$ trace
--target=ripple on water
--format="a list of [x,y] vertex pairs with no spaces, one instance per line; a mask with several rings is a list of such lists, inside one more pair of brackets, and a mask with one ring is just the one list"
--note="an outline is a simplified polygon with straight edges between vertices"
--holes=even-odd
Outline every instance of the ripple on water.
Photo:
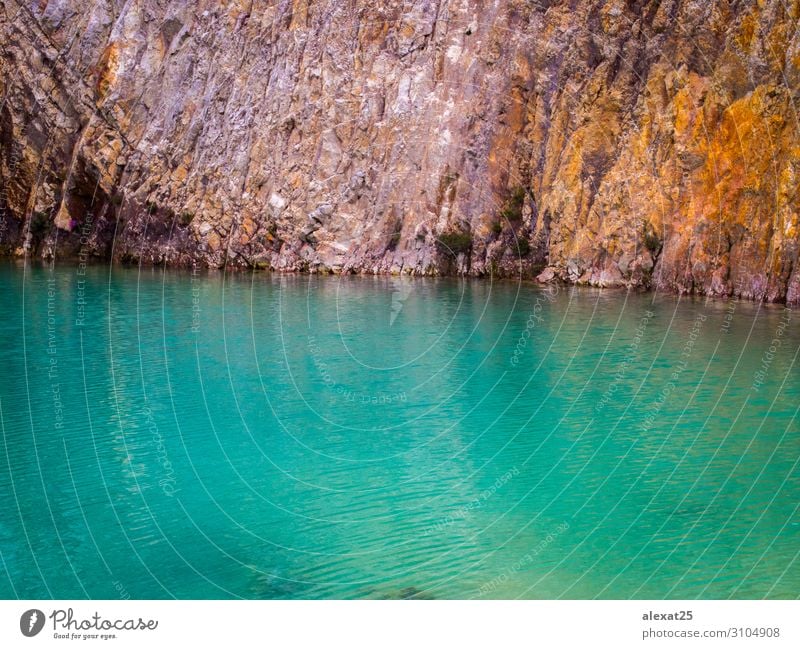
[[[48,352],[46,272],[31,267],[23,282],[18,270],[3,267],[0,276],[7,314],[0,327],[0,401],[3,429],[0,498],[11,505],[0,514],[1,597],[116,597],[119,583],[134,597],[368,598],[395,599],[501,597],[796,597],[800,591],[800,564],[796,561],[800,494],[799,372],[792,358],[800,345],[800,331],[790,327],[758,390],[752,384],[782,312],[739,303],[729,327],[720,327],[727,311],[709,303],[618,292],[563,290],[529,327],[540,288],[525,284],[416,279],[398,311],[391,282],[354,277],[327,278],[209,275],[195,282],[179,271],[138,276],[136,269],[89,269],[85,290],[92,317],[75,324],[74,269],[56,269],[60,284],[54,355]],[[706,314],[687,359],[680,357],[700,313]],[[641,319],[648,309],[654,314],[642,330]],[[199,327],[193,301],[201,301]]]

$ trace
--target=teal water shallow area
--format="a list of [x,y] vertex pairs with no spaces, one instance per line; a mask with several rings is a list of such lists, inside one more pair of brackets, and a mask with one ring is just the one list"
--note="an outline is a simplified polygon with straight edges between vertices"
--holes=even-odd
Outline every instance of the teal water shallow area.
[[797,598],[800,594],[800,369],[800,313],[778,305],[480,280],[202,273],[156,269],[17,265],[0,265],[0,417],[3,426],[0,453],[0,598]]

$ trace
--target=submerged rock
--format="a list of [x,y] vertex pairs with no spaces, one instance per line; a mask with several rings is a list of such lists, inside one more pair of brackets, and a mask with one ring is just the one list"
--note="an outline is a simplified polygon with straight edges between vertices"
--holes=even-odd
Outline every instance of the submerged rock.
[[424,591],[412,586],[408,587],[405,587],[399,590],[386,593],[380,597],[381,599],[394,600],[401,600],[416,599],[431,600],[436,598]]

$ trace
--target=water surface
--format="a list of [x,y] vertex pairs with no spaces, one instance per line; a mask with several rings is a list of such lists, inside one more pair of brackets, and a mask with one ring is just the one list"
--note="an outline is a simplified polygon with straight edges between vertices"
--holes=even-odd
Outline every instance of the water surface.
[[530,283],[428,279],[252,275],[113,268],[31,267],[0,265],[0,410],[3,442],[0,451],[0,598],[137,598],[794,598],[800,596],[800,442],[799,315],[777,306],[572,288],[546,291]]

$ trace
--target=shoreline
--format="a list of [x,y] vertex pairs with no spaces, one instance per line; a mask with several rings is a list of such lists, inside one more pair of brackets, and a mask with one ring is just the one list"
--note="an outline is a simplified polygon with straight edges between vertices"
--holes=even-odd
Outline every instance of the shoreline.
[[88,268],[144,269],[166,271],[195,277],[200,273],[208,275],[226,275],[243,276],[248,273],[262,275],[271,275],[291,277],[346,277],[424,280],[466,280],[478,282],[515,282],[521,285],[528,285],[544,290],[552,286],[556,286],[594,292],[611,291],[618,293],[632,293],[641,295],[654,294],[680,299],[703,300],[716,303],[739,302],[755,306],[800,308],[800,301],[788,303],[785,299],[771,301],[732,294],[708,294],[691,291],[673,291],[662,288],[645,287],[634,285],[593,286],[585,283],[569,282],[557,277],[547,282],[542,282],[529,275],[510,276],[506,274],[459,274],[449,273],[427,274],[360,271],[308,270],[249,267],[233,264],[216,267],[198,264],[194,266],[179,264],[162,263],[156,264],[144,262],[134,263],[117,260],[101,260],[94,258],[88,261],[82,261],[77,257],[65,257],[48,261],[40,258],[35,259],[3,255],[0,259],[0,263],[21,268],[25,266],[42,268],[70,266]]

